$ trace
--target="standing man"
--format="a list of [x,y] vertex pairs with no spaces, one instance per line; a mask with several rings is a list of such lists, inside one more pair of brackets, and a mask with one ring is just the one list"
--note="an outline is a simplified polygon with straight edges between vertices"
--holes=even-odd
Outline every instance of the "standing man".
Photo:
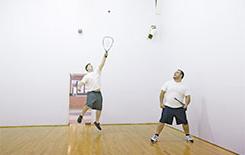
[[89,63],[85,66],[85,70],[88,72],[79,83],[78,85],[78,89],[80,90],[82,85],[85,85],[85,88],[87,92],[87,100],[86,104],[83,108],[82,111],[77,120],[78,123],[81,123],[84,115],[88,109],[95,109],[96,111],[96,120],[94,123],[98,130],[102,130],[101,129],[99,121],[102,109],[102,102],[103,100],[102,95],[100,90],[101,88],[100,77],[101,79],[101,73],[105,63],[108,53],[106,52],[103,57],[101,63],[96,70],[94,70],[92,65]]
[[184,78],[184,73],[182,70],[178,69],[174,74],[173,76],[173,80],[171,80],[167,82],[162,86],[160,94],[160,107],[162,108],[162,112],[160,120],[155,133],[151,138],[151,143],[155,143],[159,140],[159,136],[162,131],[164,127],[165,123],[172,125],[173,119],[173,117],[175,117],[177,125],[182,124],[183,129],[185,133],[185,140],[189,142],[194,142],[189,132],[189,127],[186,115],[186,111],[187,107],[190,103],[191,98],[190,95],[189,89],[182,83],[182,79]]

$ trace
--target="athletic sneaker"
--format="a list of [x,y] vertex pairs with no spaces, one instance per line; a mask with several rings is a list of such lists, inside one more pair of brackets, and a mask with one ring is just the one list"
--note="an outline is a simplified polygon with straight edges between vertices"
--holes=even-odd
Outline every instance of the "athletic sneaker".
[[79,116],[77,120],[78,123],[81,123],[83,118],[83,116],[79,115]]
[[100,123],[94,122],[94,124],[97,128],[98,130],[102,130],[100,126]]
[[190,135],[186,136],[185,135],[185,140],[189,142],[193,143],[194,141]]
[[151,138],[152,139],[150,139],[152,143],[156,143],[159,139],[159,135],[158,137],[155,133]]

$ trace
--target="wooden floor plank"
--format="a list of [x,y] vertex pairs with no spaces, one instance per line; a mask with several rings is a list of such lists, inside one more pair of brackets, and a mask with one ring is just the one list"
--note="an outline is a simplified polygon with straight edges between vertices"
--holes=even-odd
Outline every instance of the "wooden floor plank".
[[160,137],[160,141],[155,144],[150,144],[150,138],[155,129],[156,125],[150,124],[144,125],[106,125],[102,126],[103,130],[100,133],[94,126],[86,125],[81,126],[81,125],[41,127],[32,127],[0,128],[0,143],[1,155],[127,155],[125,154],[134,155],[232,155],[236,154],[201,140],[196,138],[194,143],[187,143],[184,139],[184,134],[176,130],[169,127],[165,127]]

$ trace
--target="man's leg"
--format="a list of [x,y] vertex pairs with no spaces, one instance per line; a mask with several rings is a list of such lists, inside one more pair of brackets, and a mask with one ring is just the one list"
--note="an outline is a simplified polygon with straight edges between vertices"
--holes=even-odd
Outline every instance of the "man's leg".
[[101,114],[101,110],[96,110],[96,121],[94,123],[98,130],[102,130],[101,129],[99,121]]
[[189,125],[187,124],[182,124],[183,129],[186,135],[189,134]]
[[84,115],[87,111],[89,108],[86,104],[82,109],[82,111],[77,120],[78,123],[81,123],[82,121],[82,119]]
[[178,108],[178,110],[177,108],[175,112],[176,120],[177,124],[182,124],[183,129],[185,134],[185,140],[190,142],[194,142],[190,134],[188,120],[187,122],[186,110],[183,108]]
[[157,127],[156,129],[156,133],[151,137],[151,141],[152,143],[156,143],[158,141],[160,133],[161,133],[165,125],[165,123],[162,123],[160,122]]
[[96,93],[96,97],[97,99],[95,104],[94,105],[94,106],[96,110],[96,122],[95,120],[94,124],[97,128],[98,130],[102,130],[100,126],[99,120],[100,120],[101,113],[102,109],[102,105],[103,99],[101,92],[97,92],[99,93]]
[[194,141],[190,135],[189,130],[189,125],[187,124],[182,124],[182,126],[186,136],[185,135],[185,140],[193,143]]
[[96,110],[96,122],[99,123],[100,118],[101,114],[101,110]]
[[163,129],[165,125],[165,123],[162,123],[160,122],[157,127],[156,130],[156,134],[159,136]]
[[173,118],[174,115],[172,114],[174,114],[172,109],[167,107],[166,106],[163,110],[162,108],[162,112],[161,117],[159,121],[159,123],[156,129],[156,133],[151,137],[151,142],[154,143],[158,141],[160,133],[161,133],[165,125],[165,123],[170,124],[172,124]]

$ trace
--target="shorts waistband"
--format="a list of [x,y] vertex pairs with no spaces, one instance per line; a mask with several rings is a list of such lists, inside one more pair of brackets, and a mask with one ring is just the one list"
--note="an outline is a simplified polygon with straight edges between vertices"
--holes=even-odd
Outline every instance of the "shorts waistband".
[[87,92],[90,93],[101,93],[101,91],[89,91],[91,92]]

